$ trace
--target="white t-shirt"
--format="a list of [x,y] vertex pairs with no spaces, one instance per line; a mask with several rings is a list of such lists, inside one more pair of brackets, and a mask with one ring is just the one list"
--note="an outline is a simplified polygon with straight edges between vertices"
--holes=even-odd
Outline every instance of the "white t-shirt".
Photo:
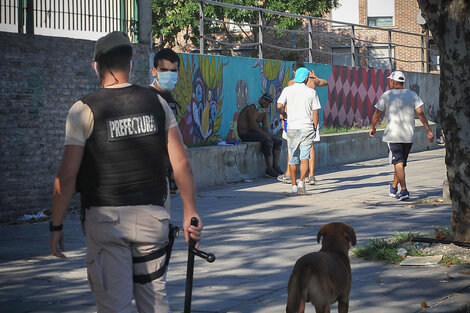
[[295,83],[292,85],[284,88],[277,102],[286,106],[288,129],[296,129],[313,130],[313,111],[321,108],[317,93],[314,89],[308,87],[303,83]]
[[[70,108],[66,122],[66,128],[64,145],[75,145],[84,147],[87,140],[93,131],[94,125],[93,113],[92,112],[88,105],[79,100]],[[161,101],[162,106],[165,113],[165,130],[178,126],[176,120],[172,111],[166,102],[167,101]],[[131,86],[130,82],[122,84],[106,87],[104,88],[122,88]]]
[[416,109],[424,104],[417,94],[413,91],[405,89],[392,89],[385,92],[379,99],[375,107],[381,111],[385,111],[386,128],[384,132],[383,139],[384,142],[395,143],[412,143],[414,139],[415,123],[414,113]]

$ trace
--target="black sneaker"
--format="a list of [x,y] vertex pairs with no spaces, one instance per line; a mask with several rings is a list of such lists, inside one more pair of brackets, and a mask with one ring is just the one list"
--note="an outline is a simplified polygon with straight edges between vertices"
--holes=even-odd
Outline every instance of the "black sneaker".
[[284,173],[278,165],[277,167],[272,168],[274,169],[274,171],[279,175],[277,176],[282,175],[284,174]]
[[400,201],[402,201],[410,198],[409,192],[406,190],[401,190],[401,191],[397,196],[396,194],[396,199]]
[[268,169],[266,169],[265,174],[266,177],[275,178],[279,177],[278,176],[278,173],[272,168]]

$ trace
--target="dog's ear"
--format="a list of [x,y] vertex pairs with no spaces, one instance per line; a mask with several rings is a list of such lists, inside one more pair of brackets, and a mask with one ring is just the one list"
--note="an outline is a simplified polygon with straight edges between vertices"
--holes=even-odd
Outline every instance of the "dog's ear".
[[326,231],[326,225],[322,225],[320,229],[317,234],[317,242],[320,243],[321,237],[325,235]]
[[347,225],[347,230],[344,235],[346,235],[345,236],[353,246],[357,244],[356,235],[354,229],[349,225]]

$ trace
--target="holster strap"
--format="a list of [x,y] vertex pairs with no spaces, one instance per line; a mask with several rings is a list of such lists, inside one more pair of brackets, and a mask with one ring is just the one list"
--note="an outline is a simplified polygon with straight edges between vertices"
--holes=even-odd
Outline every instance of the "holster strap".
[[154,272],[149,274],[138,275],[134,275],[133,278],[133,282],[136,283],[145,284],[157,279],[158,279],[163,276],[165,272],[167,267],[165,263],[161,268]]
[[161,257],[166,254],[167,250],[167,246],[165,246],[149,254],[144,256],[134,257],[132,259],[133,263],[141,263],[157,259]]

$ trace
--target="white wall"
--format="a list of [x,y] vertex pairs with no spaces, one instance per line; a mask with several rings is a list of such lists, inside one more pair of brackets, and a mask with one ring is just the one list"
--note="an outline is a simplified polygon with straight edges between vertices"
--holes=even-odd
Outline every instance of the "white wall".
[[[340,6],[337,8],[332,9],[331,14],[331,20],[336,21],[357,24],[359,24],[359,5],[358,0],[339,0]],[[340,26],[340,24],[333,24],[333,26]]]

